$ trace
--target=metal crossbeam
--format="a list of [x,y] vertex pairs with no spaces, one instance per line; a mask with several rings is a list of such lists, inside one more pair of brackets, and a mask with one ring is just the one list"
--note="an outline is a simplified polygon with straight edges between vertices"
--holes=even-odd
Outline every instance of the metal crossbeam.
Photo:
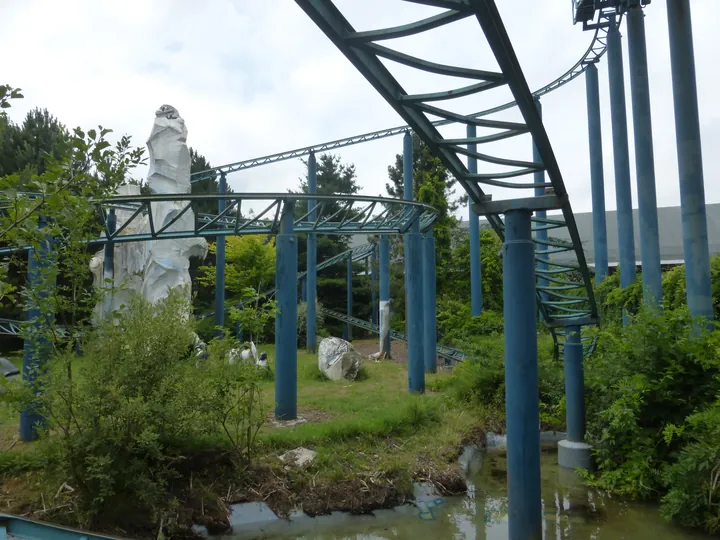
[[[403,234],[414,222],[419,221],[421,230],[425,231],[431,227],[437,217],[436,210],[425,204],[409,201],[379,197],[359,196],[255,193],[234,194],[121,196],[95,202],[105,235],[87,242],[93,246],[100,246],[110,242],[115,243],[198,237],[210,237],[252,234],[269,235],[278,234],[280,211],[287,205],[304,201],[316,205],[309,209],[315,210],[316,221],[309,221],[306,216],[295,220],[294,229],[296,233],[312,232],[329,235],[376,234]],[[168,223],[153,223],[153,204],[172,202],[176,204],[177,215]],[[225,211],[219,215],[200,214],[195,211],[203,202],[225,200]],[[116,232],[108,235],[106,222],[110,208],[123,209],[130,215],[117,220]],[[243,202],[265,207],[256,214],[243,215],[240,210]],[[147,220],[147,230],[127,235],[131,225],[140,225],[143,219]],[[191,210],[194,216],[192,225],[180,227],[182,220]],[[25,249],[7,246],[0,249],[0,254],[7,254]],[[339,209],[331,213],[327,210],[334,204],[339,205]]]

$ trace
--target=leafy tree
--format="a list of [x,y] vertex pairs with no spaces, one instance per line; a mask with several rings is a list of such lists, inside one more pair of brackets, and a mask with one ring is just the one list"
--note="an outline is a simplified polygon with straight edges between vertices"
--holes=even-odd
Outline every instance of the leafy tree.
[[[457,225],[457,219],[452,215],[464,201],[467,196],[455,197],[455,190],[456,180],[443,165],[441,161],[417,135],[413,132],[413,196],[414,200],[433,206],[438,212],[438,218],[433,227],[436,244],[436,254],[439,262],[447,259],[450,255],[452,231]],[[402,154],[396,154],[395,164],[388,167],[389,183],[386,183],[386,190],[391,197],[403,199],[404,193],[404,179],[403,158]],[[442,263],[438,269],[438,281],[443,282]]]
[[4,85],[0,85],[0,109],[5,109],[11,107],[10,100],[15,99],[23,98],[24,97],[21,92],[21,89],[17,88],[13,88],[6,84]]
[[[247,288],[256,291],[262,291],[273,286],[275,274],[275,261],[276,255],[274,243],[266,243],[264,237],[252,235],[226,237],[226,253],[225,286],[227,293],[234,298],[244,295]],[[213,290],[215,285],[216,265],[204,265],[199,268],[198,283]],[[216,246],[213,242],[209,247],[210,253],[215,254]]]
[[[191,185],[191,193],[199,195],[204,194],[217,194],[219,189],[218,176],[214,171],[208,178],[199,182],[193,182]],[[190,148],[191,164],[191,174],[207,170],[212,168],[211,164],[203,155],[198,153],[195,149]],[[218,206],[216,201],[204,201],[195,207],[196,212],[210,214],[217,214]],[[230,192],[232,191],[229,187],[226,191]]]

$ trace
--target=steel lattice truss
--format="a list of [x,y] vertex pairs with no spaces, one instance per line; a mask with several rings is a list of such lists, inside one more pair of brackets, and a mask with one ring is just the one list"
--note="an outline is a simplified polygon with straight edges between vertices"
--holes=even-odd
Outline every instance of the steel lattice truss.
[[[283,152],[276,153],[223,165],[195,173],[190,177],[193,183],[216,178],[218,174],[228,174],[259,166],[301,157],[313,153],[317,153],[403,134],[409,129],[409,125],[403,125],[304,147]],[[607,25],[595,29],[591,43],[580,59],[569,69],[559,77],[532,93],[535,98],[541,97],[565,85],[583,74],[588,64],[597,63],[605,53],[607,46]],[[516,101],[510,101],[501,105],[474,113],[468,116],[479,118],[507,110],[516,106]],[[432,125],[438,127],[450,124],[452,120],[435,120]]]
[[[255,234],[260,235],[278,235],[282,215],[289,205],[296,209],[311,204],[310,211],[295,212],[294,229],[295,233],[312,233],[336,235],[371,234],[403,234],[418,220],[423,231],[431,227],[437,216],[435,209],[422,203],[380,197],[331,195],[233,193],[224,195],[183,195],[120,196],[96,202],[98,215],[103,224],[104,235],[88,243],[95,245],[126,242]],[[161,223],[154,222],[155,206],[159,203],[176,203],[176,211]],[[194,209],[208,200],[225,202],[225,209],[217,215],[197,213]],[[108,217],[111,210],[122,210],[123,220],[118,216],[115,231],[108,228]],[[128,233],[144,221],[148,224],[147,231]],[[192,226],[185,226],[183,216],[194,215]],[[0,254],[10,253],[21,248],[5,247],[0,249]],[[311,210],[315,211],[315,221],[308,221]],[[244,204],[260,209],[243,209]]]
[[[562,176],[547,134],[499,13],[492,0],[404,0],[411,3],[429,5],[444,9],[436,15],[395,27],[366,31],[357,31],[331,0],[295,0],[303,10],[442,161],[468,194],[477,213],[485,216],[500,237],[504,239],[503,213],[511,209],[562,210],[562,216],[547,218],[533,218],[533,231],[547,230],[551,239],[554,230],[565,229],[571,242],[536,239],[536,261],[547,263],[547,269],[536,269],[537,276],[547,280],[547,285],[538,287],[537,300],[546,322],[551,328],[562,326],[569,320],[582,324],[593,323],[597,318],[597,310],[587,265]],[[468,18],[476,19],[500,69],[488,70],[438,63],[403,53],[382,43],[423,33]],[[522,116],[523,122],[509,122],[450,110],[455,98],[475,95],[502,86],[508,87]],[[408,93],[387,66],[399,64],[430,74],[464,79],[470,83],[439,92]],[[532,136],[527,145],[534,143],[541,160],[537,162],[501,157],[477,151],[477,146],[526,135]],[[430,117],[440,118],[449,126],[473,126],[483,132],[480,136],[445,138]],[[493,187],[507,188],[525,192],[523,198],[493,202],[484,190]],[[464,162],[465,157],[475,158],[481,164],[500,166],[476,173],[469,171]],[[555,262],[553,254],[572,252],[577,263]],[[538,171],[544,171],[551,183],[536,183],[532,175]],[[549,187],[545,196],[534,197],[534,189]],[[531,181],[517,180],[529,176]]]

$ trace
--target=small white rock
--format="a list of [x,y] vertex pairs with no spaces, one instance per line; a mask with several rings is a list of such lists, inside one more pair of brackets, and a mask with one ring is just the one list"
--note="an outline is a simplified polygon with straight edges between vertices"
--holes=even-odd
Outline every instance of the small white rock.
[[318,452],[302,447],[297,448],[287,452],[278,458],[285,463],[299,467],[304,467],[312,463]]

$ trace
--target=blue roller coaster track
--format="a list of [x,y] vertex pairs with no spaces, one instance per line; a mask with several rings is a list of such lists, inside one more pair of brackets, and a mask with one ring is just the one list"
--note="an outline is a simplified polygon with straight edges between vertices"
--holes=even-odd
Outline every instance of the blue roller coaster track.
[[[456,0],[417,0],[413,3],[448,8],[444,13],[395,28],[356,33],[331,2],[318,1],[296,2],[304,9],[408,123],[404,125],[224,165],[191,175],[194,183],[217,176],[310,154],[398,135],[412,128],[439,155],[467,192],[476,209],[485,214],[496,232],[503,238],[503,224],[495,203],[488,200],[480,185],[525,189],[538,187],[535,183],[518,183],[509,179],[543,170],[550,176],[553,193],[544,198],[548,207],[562,209],[563,219],[533,218],[535,231],[566,228],[571,242],[536,239],[536,261],[547,263],[548,269],[537,271],[545,283],[538,287],[538,300],[544,320],[551,330],[556,346],[556,354],[562,355],[563,334],[555,331],[567,319],[596,322],[597,311],[587,268],[564,185],[546,134],[531,101],[561,87],[583,74],[588,64],[597,63],[606,52],[608,27],[597,26],[589,47],[575,64],[559,77],[532,93],[528,89],[497,12],[493,13],[473,2]],[[310,212],[295,221],[296,231],[326,234],[403,234],[416,218],[424,232],[436,218],[433,209],[415,203],[410,209],[400,201],[370,197],[345,198],[341,209],[333,215],[323,215],[323,199],[335,201],[333,196],[290,194],[221,194],[134,197],[117,197],[97,203],[107,233],[90,243],[98,246],[107,243],[240,234],[276,234],[282,206],[306,199],[316,201],[317,221],[311,223],[306,220]],[[494,73],[436,64],[392,50],[375,42],[417,34],[472,16],[479,18],[503,73]],[[480,80],[470,86],[448,92],[408,96],[382,65],[380,57],[428,72]],[[426,104],[475,93],[506,84],[511,87],[515,100],[471,114],[458,114]],[[541,142],[541,164],[494,157],[476,152],[472,146],[526,134]],[[209,199],[226,200],[226,209],[219,215],[197,214],[193,229],[179,230],[174,226],[183,214]],[[454,124],[468,124],[502,131],[472,139],[443,139],[436,128]],[[183,201],[185,205],[173,221],[156,226],[152,222],[151,203],[170,200]],[[470,174],[457,154],[515,168],[502,173]],[[114,208],[135,212],[111,234],[107,227],[107,216]],[[504,122],[485,118],[518,106],[526,123]],[[140,215],[149,217],[152,230],[141,234],[121,234]],[[242,215],[242,201],[256,203],[271,200],[257,215]],[[577,264],[553,262],[550,255],[563,252],[575,252]],[[18,321],[4,320],[0,324],[0,333],[17,333]],[[580,273],[581,282],[566,278],[569,273]],[[384,70],[390,79],[381,82],[376,76]],[[592,341],[584,337],[587,353],[592,350]],[[400,94],[388,95],[388,89],[401,90]],[[7,201],[4,210],[11,210],[12,201]],[[11,248],[0,248],[0,254],[7,254]],[[438,116],[433,122],[425,115]]]

